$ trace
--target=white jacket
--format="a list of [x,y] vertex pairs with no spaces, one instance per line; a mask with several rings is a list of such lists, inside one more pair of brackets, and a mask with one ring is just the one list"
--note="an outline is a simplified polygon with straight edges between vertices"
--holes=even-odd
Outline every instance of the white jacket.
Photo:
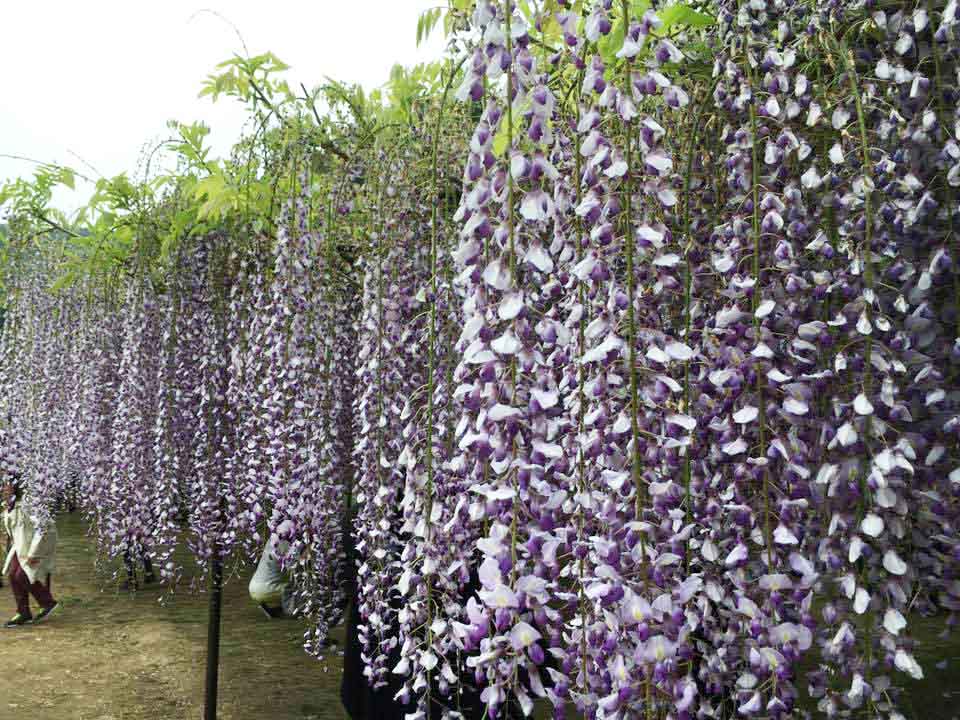
[[280,604],[287,585],[280,564],[275,556],[285,554],[290,546],[284,541],[280,541],[276,535],[271,535],[262,554],[255,573],[249,584],[249,592],[252,599],[257,603]]
[[[53,521],[41,534],[31,518],[29,509],[21,499],[12,511],[6,511],[3,515],[4,528],[12,543],[4,564],[2,574],[7,575],[15,553],[31,584],[38,580],[45,581],[55,570],[57,531]],[[32,566],[27,561],[32,558],[41,560],[39,564]]]

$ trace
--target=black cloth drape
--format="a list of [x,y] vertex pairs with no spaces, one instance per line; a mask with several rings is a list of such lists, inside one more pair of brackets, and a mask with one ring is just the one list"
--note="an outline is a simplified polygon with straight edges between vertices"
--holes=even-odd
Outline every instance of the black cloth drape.
[[[343,705],[352,720],[403,720],[405,714],[416,712],[416,707],[412,704],[405,705],[394,699],[402,686],[399,677],[391,675],[388,685],[378,690],[371,689],[363,673],[364,665],[361,655],[362,650],[358,627],[362,622],[359,610],[357,572],[358,566],[354,542],[351,520],[345,528],[346,563],[351,574],[346,584],[346,590],[351,600],[346,625],[346,643],[343,664],[344,668],[340,694]],[[460,711],[466,720],[482,720],[485,716],[485,708],[480,699],[481,692],[475,685],[472,675],[461,677],[459,700],[451,700],[458,703]],[[461,597],[464,603],[481,588],[477,571],[472,571],[468,583],[463,589]],[[518,720],[524,716],[514,700],[502,708],[498,717],[502,720]],[[435,698],[431,704],[428,720],[440,720],[445,709],[440,698]],[[387,666],[392,669],[401,661],[399,644],[389,655]],[[396,595],[390,600],[394,610],[399,610],[403,599]]]
[[[402,686],[398,678],[392,678],[388,685],[378,690],[371,689],[363,672],[364,666],[361,654],[362,647],[359,638],[358,626],[361,622],[356,593],[352,600],[347,620],[343,678],[341,686],[341,698],[344,708],[353,720],[403,720],[405,714],[415,712],[416,708],[413,704],[404,705],[393,699]],[[479,690],[475,688],[471,678],[462,678],[459,709],[467,720],[481,720],[484,716],[484,709]],[[438,697],[432,704],[429,715],[431,720],[439,720],[442,716],[444,708]],[[464,590],[464,597],[470,597],[480,587],[477,578],[473,576],[470,583]],[[390,653],[387,665],[392,668],[400,661],[399,646]],[[500,714],[504,720],[510,720],[514,713]]]

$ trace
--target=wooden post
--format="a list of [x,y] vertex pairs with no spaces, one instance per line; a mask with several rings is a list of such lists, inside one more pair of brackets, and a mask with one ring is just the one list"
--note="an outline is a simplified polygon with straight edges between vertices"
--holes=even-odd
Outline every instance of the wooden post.
[[222,560],[219,554],[219,548],[215,548],[214,557],[211,562],[210,591],[208,629],[205,705],[204,720],[216,720],[217,712],[218,679],[222,596]]

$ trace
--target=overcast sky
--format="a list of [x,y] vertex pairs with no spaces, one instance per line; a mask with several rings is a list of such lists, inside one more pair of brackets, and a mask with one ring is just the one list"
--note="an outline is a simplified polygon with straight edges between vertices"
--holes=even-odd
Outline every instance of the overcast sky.
[[[203,9],[214,10],[229,19],[240,31],[252,56],[269,50],[292,67],[288,74],[292,87],[319,85],[326,75],[372,89],[384,84],[394,63],[410,65],[440,57],[443,41],[441,30],[418,49],[415,40],[417,19],[423,10],[441,3],[436,0],[370,0],[361,3],[338,0],[166,0],[160,3],[146,0],[0,0],[0,67],[4,68],[0,97],[0,152],[68,165],[89,174],[75,152],[107,178],[124,171],[135,175],[142,149],[168,136],[166,120],[203,121],[212,128],[211,141],[218,155],[224,155],[241,130],[245,115],[238,101],[222,97],[216,103],[196,97],[203,81],[217,63],[243,51],[233,27]],[[33,173],[31,164],[0,157],[0,181]],[[70,212],[83,203],[90,189],[79,182],[77,194],[58,193],[55,204]]]

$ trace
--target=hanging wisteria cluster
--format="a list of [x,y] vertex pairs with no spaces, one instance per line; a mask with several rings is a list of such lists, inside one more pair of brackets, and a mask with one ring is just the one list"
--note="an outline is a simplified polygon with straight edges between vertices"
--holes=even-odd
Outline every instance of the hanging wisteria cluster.
[[[707,13],[637,11],[633,3],[596,3],[579,16],[569,7],[531,18],[510,4],[480,2],[473,14],[478,45],[467,59],[458,98],[485,104],[466,162],[455,261],[464,305],[451,396],[461,409],[454,441],[429,457],[463,478],[470,492],[452,511],[420,512],[396,589],[405,598],[413,581],[427,593],[458,565],[436,568],[450,531],[469,542],[479,587],[449,606],[431,606],[414,623],[429,626],[428,644],[405,633],[390,630],[391,591],[380,586],[365,599],[378,632],[367,637],[371,679],[385,676],[384,657],[392,642],[406,643],[396,673],[409,678],[424,716],[435,693],[455,712],[454,677],[478,688],[492,718],[514,704],[530,715],[536,696],[548,699],[562,718],[571,707],[588,717],[786,716],[804,693],[829,717],[865,709],[894,716],[899,675],[922,677],[907,627],[910,611],[957,610],[957,432],[956,399],[958,295],[953,234],[956,175],[955,6],[870,12],[856,4],[719,3]],[[377,451],[365,463],[384,489],[363,509],[380,519],[395,496],[415,505],[419,490],[390,456]],[[383,310],[413,294],[373,273],[367,305],[373,331],[404,317]],[[385,419],[365,422],[369,447],[409,448]],[[389,407],[410,390],[369,386],[362,410]],[[532,48],[548,22],[560,28],[564,47],[548,57]],[[361,572],[384,571],[387,550],[370,547]],[[403,331],[425,333],[415,319],[403,322]]]
[[[167,282],[161,285],[147,272],[135,272],[131,281],[93,290],[50,291],[54,269],[42,251],[29,252],[20,264],[3,336],[4,461],[7,472],[26,477],[31,505],[43,523],[79,477],[81,502],[93,523],[100,551],[132,568],[148,557],[171,587],[187,574],[196,583],[232,558],[242,563],[259,555],[270,532],[289,542],[289,553],[279,559],[290,567],[299,611],[315,620],[311,646],[320,646],[345,605],[345,531],[353,458],[353,327],[341,328],[336,321],[354,313],[352,291],[332,282],[322,266],[322,234],[306,228],[306,205],[313,194],[304,177],[290,214],[282,220],[281,237],[274,250],[260,240],[245,246],[219,232],[182,243]],[[189,572],[176,552],[183,542],[202,573]]]
[[5,313],[0,353],[2,357],[0,409],[3,419],[3,440],[2,459],[5,473],[21,479],[29,478],[28,496],[40,522],[49,522],[56,500],[63,497],[69,479],[79,470],[70,436],[62,431],[78,421],[71,411],[70,394],[81,373],[69,360],[79,338],[78,328],[80,324],[75,298],[67,294],[55,298],[47,292],[50,264],[48,259],[31,252],[24,252],[18,263],[20,272],[7,280],[7,291],[14,300]]
[[694,7],[621,1],[516,3],[478,0],[446,71],[447,86],[422,126],[366,142],[330,182],[301,170],[280,215],[276,237],[239,242],[224,231],[182,243],[163,288],[146,272],[114,287],[50,293],[51,258],[33,254],[14,284],[2,345],[3,463],[22,470],[45,513],[74,473],[107,552],[152,555],[170,582],[182,575],[172,553],[183,538],[201,563],[256,554],[269,531],[285,540],[298,606],[316,621],[306,644],[316,654],[343,610],[354,558],[364,671],[372,687],[398,682],[410,718],[462,717],[474,697],[493,719],[552,705],[555,717],[635,718],[792,717],[801,706],[827,716],[897,717],[898,686],[923,676],[910,630],[912,616],[941,613],[950,629],[960,609],[960,247],[954,233],[960,184],[960,12],[956,4],[714,0]]

